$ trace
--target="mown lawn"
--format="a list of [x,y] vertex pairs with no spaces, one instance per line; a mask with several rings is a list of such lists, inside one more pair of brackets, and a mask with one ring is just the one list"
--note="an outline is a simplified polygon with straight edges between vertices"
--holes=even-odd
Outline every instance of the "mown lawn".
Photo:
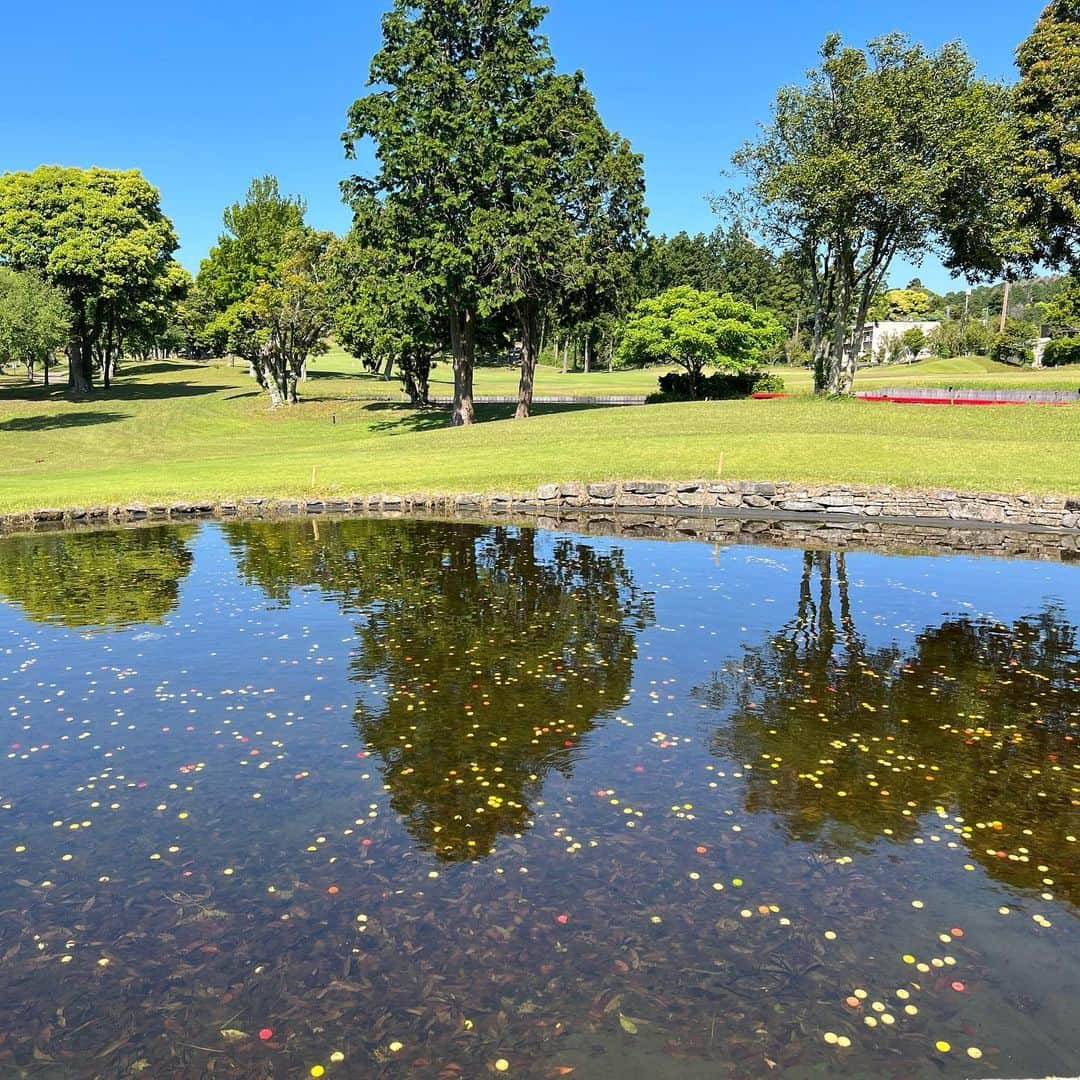
[[[1080,389],[1080,370],[1058,369],[1025,369],[997,363],[983,357],[968,356],[959,358],[926,360],[915,364],[865,368],[858,373],[856,390],[887,386],[1037,388],[1046,389]],[[565,375],[559,369],[541,366],[537,371],[536,393],[565,396],[646,395],[657,390],[658,369],[602,371],[589,373],[570,372]],[[312,370],[330,376],[322,388],[328,390],[334,376],[345,376],[342,393],[398,394],[397,381],[388,382],[364,372],[356,359],[337,349],[316,361]],[[518,373],[514,367],[482,367],[476,369],[475,390],[478,395],[502,396],[517,393]],[[775,368],[774,372],[784,379],[787,392],[798,394],[812,394],[812,373],[807,369]],[[431,377],[434,396],[452,395],[453,377],[449,364],[439,364]]]
[[[348,400],[369,383],[333,356],[325,358],[303,391],[313,399],[292,410],[269,413],[265,400],[240,366],[175,364],[130,365],[113,391],[81,404],[7,378],[0,379],[0,511],[109,502],[227,496],[527,489],[548,480],[658,479],[716,477],[722,456],[725,478],[890,483],[894,485],[1080,494],[1080,407],[949,408],[824,401],[800,394],[784,400],[616,408],[540,407],[532,421],[512,422],[509,407],[481,408],[482,423],[469,430],[448,430],[443,412],[418,413],[399,405]],[[582,381],[590,393],[629,393],[655,372],[566,377]],[[480,393],[499,378],[512,381],[512,372],[481,370],[476,383]],[[620,390],[591,389],[610,377]]]

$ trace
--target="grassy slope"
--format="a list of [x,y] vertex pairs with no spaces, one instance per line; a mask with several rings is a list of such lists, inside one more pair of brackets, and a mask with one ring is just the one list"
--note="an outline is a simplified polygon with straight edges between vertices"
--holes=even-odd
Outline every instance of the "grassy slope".
[[[347,399],[369,385],[338,357],[325,358],[305,391],[314,401],[272,415],[242,369],[165,364],[130,370],[112,393],[80,405],[0,379],[0,510],[132,500],[245,495],[517,489],[554,479],[667,478],[714,477],[722,453],[725,477],[851,481],[1014,491],[1080,493],[1080,407],[943,408],[822,401],[799,395],[783,401],[676,405],[621,409],[541,409],[530,423],[492,422],[467,430],[447,430],[444,415]],[[633,372],[568,378],[588,392],[628,392],[653,386],[655,374]],[[510,380],[513,373],[482,370],[477,392]],[[907,378],[930,384],[943,378],[939,370],[907,371]],[[484,419],[505,419],[510,409],[482,409]],[[1043,385],[1041,373],[1020,373],[1026,385]],[[986,374],[993,385],[1013,385],[997,372]],[[620,390],[592,389],[611,378]],[[866,387],[880,375],[871,371],[860,377]],[[953,372],[970,379],[972,362]],[[546,371],[539,380],[540,392],[549,385]]]

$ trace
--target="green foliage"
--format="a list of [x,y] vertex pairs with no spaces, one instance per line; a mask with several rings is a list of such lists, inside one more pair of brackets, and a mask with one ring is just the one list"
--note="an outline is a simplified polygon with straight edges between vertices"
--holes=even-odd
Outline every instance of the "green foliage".
[[354,227],[346,237],[332,245],[329,253],[334,329],[338,341],[372,370],[388,374],[395,369],[413,406],[428,405],[430,372],[435,356],[448,347],[447,323],[437,308],[438,297],[422,269],[418,269],[410,251],[393,244],[394,228],[386,221],[391,212],[374,199],[356,205]]
[[171,223],[161,211],[159,193],[137,170],[123,171],[42,166],[32,172],[16,172],[0,175],[0,259],[16,270],[33,270],[62,292],[72,317],[69,353],[69,382],[74,393],[86,393],[92,388],[95,348],[105,340],[122,338],[126,330],[141,318],[141,306],[159,299],[178,243]]
[[677,286],[688,286],[700,290],[730,294],[736,299],[771,310],[789,330],[794,330],[807,293],[798,263],[787,252],[777,256],[766,247],[754,241],[737,220],[728,228],[719,227],[711,234],[700,233],[692,236],[684,231],[670,238],[650,236],[635,265],[634,286],[638,299],[650,298]]
[[716,373],[703,377],[698,381],[696,399],[693,392],[694,388],[689,373],[669,372],[659,377],[659,392],[649,396],[647,404],[659,404],[693,400],[714,401],[732,400],[750,397],[757,393],[782,393],[786,386],[780,376],[766,372],[751,370],[737,373]]
[[[193,343],[198,347],[221,345],[249,362],[260,385],[269,393],[273,407],[297,403],[297,385],[311,356],[324,352],[331,319],[331,299],[325,255],[331,236],[317,232],[304,223],[305,203],[299,198],[282,195],[275,177],[265,176],[253,181],[243,202],[235,203],[223,213],[226,230],[201,266],[195,285],[193,304],[185,311]],[[212,318],[199,329],[198,319],[212,312]]]
[[990,351],[991,358],[999,362],[1017,364],[1031,364],[1034,359],[1033,348],[1038,335],[1037,328],[1028,322],[1011,318],[1007,320],[1005,330],[994,337]]
[[1061,288],[1049,299],[1040,304],[1039,308],[1044,321],[1057,329],[1071,330],[1080,328],[1080,277],[1061,279]]
[[[232,305],[246,300],[260,283],[276,277],[282,263],[292,251],[295,236],[305,230],[306,203],[299,197],[282,195],[277,178],[267,175],[251,182],[244,200],[230,205],[223,214],[225,230],[201,265],[197,281],[198,287],[212,297],[217,311],[225,314]],[[227,326],[229,317],[223,315],[221,322]]]
[[41,366],[47,378],[53,355],[66,341],[69,333],[70,315],[61,292],[50,286],[35,272],[16,272],[0,267],[0,362],[17,362],[26,365],[28,380],[33,381],[35,367]]
[[709,365],[734,373],[753,370],[761,363],[768,349],[781,339],[784,330],[772,314],[730,297],[682,286],[638,303],[624,329],[618,354],[619,362],[624,365],[675,364],[685,368],[690,378],[691,398],[699,398],[702,370]]
[[921,355],[927,344],[927,335],[920,327],[913,327],[903,332],[901,336],[901,342],[905,351],[912,359],[916,359]]
[[881,294],[872,302],[869,313],[870,317],[876,320],[895,321],[928,321],[940,307],[941,298],[926,289],[909,287],[905,289],[890,289]]
[[811,287],[817,389],[850,393],[857,357],[845,346],[853,326],[858,341],[873,299],[879,291],[895,255],[919,258],[928,246],[936,247],[949,266],[972,274],[997,272],[1022,239],[1013,232],[1009,171],[1015,156],[1015,134],[1009,117],[1007,89],[975,78],[972,60],[956,42],[933,54],[895,33],[870,43],[866,51],[844,47],[836,34],[825,40],[820,67],[810,73],[806,84],[779,90],[772,120],[757,143],[747,144],[734,158],[749,178],[742,205],[755,228],[798,258]]
[[1021,78],[1016,93],[1016,107],[1023,150],[1020,160],[1021,187],[1026,201],[1025,218],[1038,231],[1038,256],[1053,264],[1069,263],[1080,268],[1080,2],[1076,0],[1051,0],[1028,38],[1020,47],[1016,56]]
[[1042,364],[1047,367],[1058,367],[1076,364],[1080,364],[1080,336],[1058,338],[1051,340],[1045,347],[1042,358]]
[[[1069,290],[1071,278],[1059,275],[1053,275],[1011,281],[1009,292],[1009,315],[1033,321],[1054,321],[1052,310]],[[979,319],[990,319],[1000,314],[1004,300],[1004,282],[991,285],[976,285],[968,298],[963,291],[949,292],[942,297],[942,305],[951,319],[961,319],[966,310],[972,321]]]
[[445,313],[455,370],[454,423],[472,423],[472,382],[478,324],[484,319],[513,318],[523,341],[521,412],[527,412],[542,313],[553,308],[565,318],[592,318],[617,295],[644,220],[642,163],[626,141],[604,129],[581,75],[558,75],[540,26],[546,11],[527,0],[497,0],[481,6],[464,0],[398,0],[383,20],[383,45],[371,64],[370,85],[378,88],[352,104],[344,140],[350,157],[364,138],[374,142],[377,170],[373,177],[355,176],[342,186],[359,219],[369,215],[368,201],[377,197],[384,205],[396,248],[407,250],[415,287]]
[[965,324],[959,321],[943,322],[927,335],[926,345],[934,355],[943,358],[973,355],[988,356],[992,342],[992,334],[982,321],[972,320]]
[[60,533],[12,537],[5,540],[4,557],[0,562],[0,595],[21,608],[28,618],[82,630],[97,630],[160,622],[177,606],[180,584],[189,572],[194,559],[189,546],[198,529],[197,525],[64,534]]

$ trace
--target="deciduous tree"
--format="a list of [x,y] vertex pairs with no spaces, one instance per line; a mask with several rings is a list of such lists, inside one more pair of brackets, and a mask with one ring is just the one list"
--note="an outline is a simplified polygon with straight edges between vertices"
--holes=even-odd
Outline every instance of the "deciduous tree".
[[244,202],[233,204],[224,214],[225,232],[202,265],[196,283],[198,297],[212,296],[214,316],[201,335],[207,341],[225,341],[227,349],[248,361],[259,384],[269,393],[273,408],[298,402],[297,385],[310,357],[324,351],[331,320],[329,269],[324,258],[331,237],[304,224],[306,205],[300,198],[282,195],[276,177],[266,176],[252,182]]
[[0,268],[0,360],[22,363],[26,368],[28,381],[33,382],[35,368],[42,367],[44,384],[49,384],[49,372],[54,353],[64,345],[69,335],[70,314],[61,293],[31,271],[22,273]]
[[812,293],[816,390],[851,393],[858,357],[847,341],[860,341],[870,305],[897,254],[918,260],[928,248],[937,248],[949,266],[975,274],[998,273],[1030,247],[1025,232],[1013,228],[1015,201],[1011,179],[1017,144],[1007,88],[975,78],[973,63],[961,45],[952,42],[933,54],[896,33],[870,43],[866,51],[844,47],[836,34],[823,44],[820,67],[809,73],[807,84],[779,90],[772,119],[757,142],[747,144],[734,158],[750,179],[742,206],[754,225],[778,245],[797,253],[809,279]]
[[161,211],[158,191],[136,170],[122,171],[42,166],[32,172],[13,172],[0,176],[0,260],[17,270],[32,270],[63,292],[71,317],[68,351],[70,390],[81,395],[92,390],[96,347],[110,322],[157,293],[178,243],[172,224]]
[[766,352],[782,338],[783,328],[771,313],[734,298],[683,286],[670,290],[660,296],[638,303],[624,329],[619,355],[623,364],[675,364],[685,368],[690,378],[691,396],[697,399],[702,371],[710,365],[732,373],[751,370],[761,362]]
[[428,405],[430,370],[437,354],[448,349],[448,327],[438,307],[439,289],[412,257],[411,252],[394,244],[395,231],[387,219],[392,212],[373,198],[363,206],[357,203],[353,229],[345,238],[331,246],[329,257],[331,268],[334,330],[338,341],[373,371],[382,372],[387,379],[395,369],[413,406]]

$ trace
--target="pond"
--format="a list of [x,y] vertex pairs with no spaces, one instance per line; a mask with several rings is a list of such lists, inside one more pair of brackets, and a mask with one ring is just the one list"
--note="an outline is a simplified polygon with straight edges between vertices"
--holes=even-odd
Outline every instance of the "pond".
[[505,525],[356,520],[189,525],[7,538],[0,542],[0,683],[6,715],[0,773],[0,1074],[48,1077],[650,1077],[998,1077],[1080,1073],[1080,655],[1080,566],[1049,562],[823,551],[581,536]]

